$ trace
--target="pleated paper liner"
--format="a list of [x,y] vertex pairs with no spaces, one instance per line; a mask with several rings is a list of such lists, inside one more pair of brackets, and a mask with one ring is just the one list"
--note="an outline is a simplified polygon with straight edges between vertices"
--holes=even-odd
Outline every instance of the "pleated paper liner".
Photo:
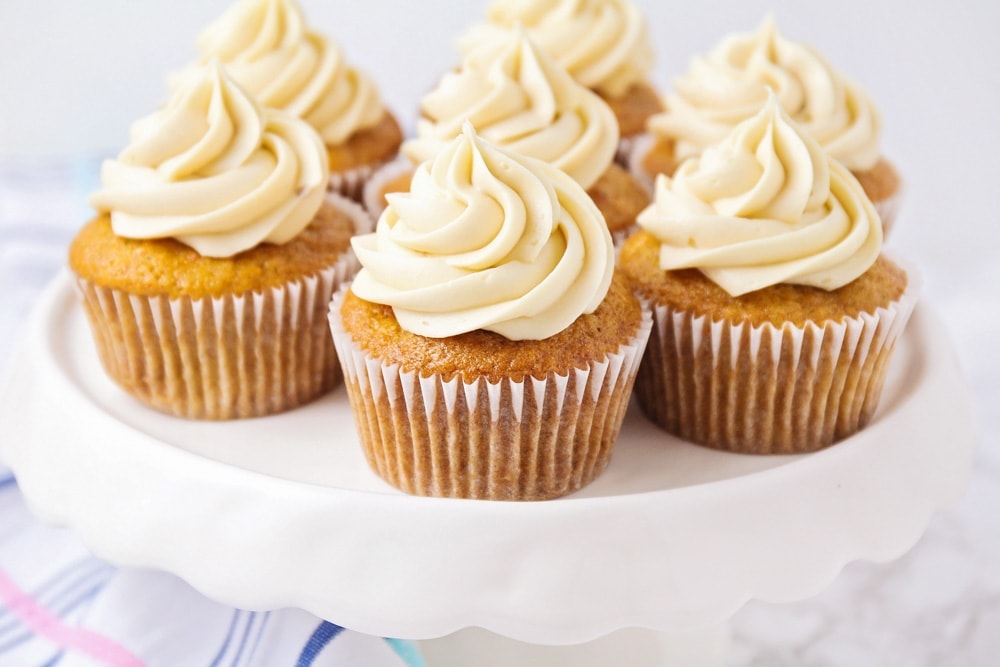
[[631,173],[648,191],[652,195],[654,188],[655,175],[649,172],[643,164],[644,159],[656,144],[656,137],[652,134],[648,132],[632,137],[628,145],[624,147],[620,159],[625,169]]
[[[97,285],[83,279],[76,280],[102,365],[111,379],[147,406],[183,418],[220,420],[261,416],[285,411],[313,400],[338,385],[342,377],[328,329],[327,315],[330,298],[339,285],[352,277],[360,266],[349,249],[334,265],[314,274],[259,292],[194,299],[136,295]],[[331,195],[337,207],[351,215],[359,232],[370,230],[371,222],[360,206]]]
[[645,133],[635,135],[626,137],[621,137],[614,158],[615,162],[624,169],[629,170],[631,157],[635,149],[635,142],[647,134]]
[[646,311],[636,335],[616,352],[563,375],[550,372],[543,379],[503,380],[494,384],[482,378],[469,382],[436,374],[425,376],[371,356],[343,329],[340,313],[343,289],[331,303],[330,322],[360,440],[370,467],[384,480],[407,493],[428,496],[506,500],[544,500],[576,491],[596,478],[607,466],[620,430],[639,363],[652,324]]
[[629,237],[640,230],[641,228],[638,224],[634,224],[623,229],[612,232],[612,239],[617,258],[622,246]]
[[900,299],[883,308],[839,321],[779,326],[715,321],[661,305],[653,307],[653,332],[634,387],[638,402],[644,413],[664,430],[686,440],[722,450],[752,454],[803,453],[819,450],[855,433],[870,421],[877,407],[893,351],[918,298],[919,279],[912,268],[894,259],[908,274],[908,286]]
[[328,186],[329,191],[345,197],[363,206],[365,187],[372,175],[382,167],[384,163],[376,163],[369,165],[363,165],[347,170],[336,172],[331,171]]
[[401,155],[394,159],[381,165],[369,178],[364,187],[361,202],[370,215],[377,220],[387,205],[384,195],[385,187],[393,181],[408,173],[412,174],[415,168],[410,160]]
[[872,202],[882,222],[884,236],[888,238],[891,232],[896,229],[897,225],[898,213],[903,201],[904,191],[903,186],[900,186],[894,194],[881,200]]

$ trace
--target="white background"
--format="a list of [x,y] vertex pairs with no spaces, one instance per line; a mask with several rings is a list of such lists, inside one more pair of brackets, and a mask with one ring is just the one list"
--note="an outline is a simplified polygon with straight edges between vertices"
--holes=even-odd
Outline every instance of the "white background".
[[[686,67],[690,56],[710,49],[726,32],[753,30],[770,10],[784,35],[813,44],[834,64],[866,87],[884,112],[884,151],[906,178],[905,203],[891,244],[924,271],[925,303],[945,318],[972,389],[982,432],[978,465],[967,500],[956,512],[938,519],[913,554],[895,564],[852,566],[826,594],[811,602],[779,608],[756,604],[737,615],[737,659],[742,664],[959,665],[992,663],[1000,645],[1000,521],[993,516],[1000,500],[1000,456],[995,452],[1000,431],[1000,314],[1000,268],[995,260],[1000,244],[1000,158],[1000,3],[990,0],[959,2],[848,0],[820,3],[719,0],[704,2],[636,0],[648,19],[658,60],[653,82],[663,90]],[[126,142],[128,125],[163,101],[166,74],[195,57],[194,40],[200,29],[228,6],[227,0],[119,1],[0,0],[0,164],[40,162],[117,152]],[[390,107],[410,127],[419,98],[456,59],[452,44],[459,32],[482,15],[485,2],[372,0],[348,1],[301,0],[311,24],[341,44],[350,60],[373,75]],[[855,612],[875,595],[887,596],[879,612],[862,619]],[[807,652],[821,626],[826,629],[826,652]],[[822,618],[824,623],[803,624],[805,618]],[[73,229],[81,220],[58,221]],[[959,616],[965,625],[949,630]]]

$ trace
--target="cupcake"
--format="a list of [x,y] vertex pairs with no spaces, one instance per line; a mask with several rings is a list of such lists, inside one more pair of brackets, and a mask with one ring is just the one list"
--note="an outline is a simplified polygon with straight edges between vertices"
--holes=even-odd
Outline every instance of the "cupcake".
[[330,189],[360,201],[365,181],[375,168],[395,157],[402,139],[402,131],[393,114],[386,109],[375,85],[369,76],[348,63],[337,44],[310,29],[296,0],[240,0],[201,33],[197,45],[202,57],[198,63],[175,76],[175,81],[181,81],[213,57],[221,60],[232,77],[264,106],[282,109],[307,121],[321,136],[326,146],[330,171]]
[[518,25],[525,29],[536,44],[570,73],[577,81],[602,97],[616,114],[623,143],[644,132],[646,118],[662,110],[661,99],[649,81],[655,59],[644,17],[634,3],[620,0],[495,0],[488,6],[485,22],[472,27],[457,41],[460,52],[465,56],[484,45],[503,43]]
[[881,115],[870,97],[857,85],[831,66],[820,54],[807,45],[789,40],[779,33],[773,21],[768,18],[756,33],[734,35],[724,39],[710,54],[693,59],[688,71],[675,81],[674,90],[665,96],[666,110],[646,121],[651,138],[637,146],[632,161],[633,171],[650,183],[655,173],[671,174],[684,159],[696,155],[725,138],[735,125],[755,115],[766,100],[770,88],[791,116],[836,159],[856,176],[879,212],[883,225],[888,229],[894,221],[902,182],[895,169],[881,154],[880,143],[882,127]]
[[374,233],[352,240],[362,267],[350,288],[342,288],[331,304],[330,322],[363,450],[372,468],[389,483],[410,494],[504,500],[542,500],[572,492],[593,480],[609,463],[651,323],[623,276],[615,274],[613,244],[599,212],[579,184],[552,165],[508,151],[483,139],[466,123],[461,134],[415,172],[410,192],[392,194]]
[[684,439],[723,450],[751,453],[797,453],[815,451],[853,434],[868,423],[875,412],[892,352],[916,301],[916,276],[881,253],[882,231],[878,215],[856,179],[784,111],[773,95],[756,115],[737,125],[721,143],[680,164],[673,177],[658,176],[654,201],[639,217],[641,229],[621,248],[620,263],[642,298],[653,304],[654,328],[634,389],[643,412],[664,429]]
[[[505,40],[469,54],[459,70],[445,75],[440,84],[423,98],[415,137],[404,142],[401,151],[412,166],[431,159],[461,133],[464,122],[471,121],[477,133],[492,143],[533,158],[546,160],[576,180],[593,198],[617,240],[633,230],[636,216],[650,201],[643,185],[613,161],[619,136],[617,124],[610,108],[596,95],[575,81],[561,66],[534,45],[523,29],[509,33]],[[384,192],[405,190],[413,167],[403,167],[401,174],[392,167],[374,177],[365,203],[374,214],[384,206]]]
[[89,198],[99,214],[79,231],[68,252],[103,367],[112,380],[146,405],[178,417],[206,419],[253,417],[284,411],[316,398],[336,385],[341,375],[326,323],[326,313],[333,290],[358,269],[349,242],[353,234],[370,230],[370,222],[359,205],[326,191],[328,176],[325,147],[314,130],[296,117],[276,110],[264,110],[214,62],[179,88],[163,109],[133,124],[130,146],[102,167],[103,187]]

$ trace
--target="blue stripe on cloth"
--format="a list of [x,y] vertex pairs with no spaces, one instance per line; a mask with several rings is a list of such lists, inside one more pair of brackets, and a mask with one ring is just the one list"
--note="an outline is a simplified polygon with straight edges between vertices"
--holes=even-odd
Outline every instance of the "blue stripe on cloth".
[[9,474],[0,475],[0,490],[7,488],[14,488],[16,485],[16,479],[13,474]]
[[255,637],[248,653],[247,652],[246,664],[251,665],[254,661],[254,657],[264,635],[265,629],[271,617],[271,611],[261,613],[260,619],[261,618]]
[[[252,664],[254,656],[261,642],[265,627],[270,619],[271,612],[252,612],[237,609],[233,611],[233,617],[216,655],[210,663],[210,667],[235,667]],[[239,634],[239,640],[234,639]]]
[[240,664],[240,659],[246,647],[250,633],[258,614],[254,612],[250,612],[250,616],[240,639],[236,654],[231,663],[234,667]]
[[41,667],[54,667],[62,660],[65,655],[65,651],[60,650],[48,661],[44,663]]
[[210,664],[210,667],[219,667],[220,664],[223,657],[227,651],[235,631],[235,628],[239,619],[243,612],[239,610],[234,610],[232,619],[229,628],[216,656]]
[[311,667],[316,659],[325,647],[338,635],[345,630],[342,627],[323,620],[318,627],[315,629],[301,653],[296,663],[296,667]]
[[401,659],[405,662],[408,667],[426,667],[426,663],[414,644],[408,641],[391,638],[386,638],[386,642]]

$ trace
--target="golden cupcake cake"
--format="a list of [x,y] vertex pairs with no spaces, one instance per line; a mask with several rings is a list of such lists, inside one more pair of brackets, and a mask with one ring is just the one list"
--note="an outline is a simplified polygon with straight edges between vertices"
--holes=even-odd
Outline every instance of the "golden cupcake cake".
[[415,137],[404,141],[401,151],[407,162],[390,167],[373,177],[365,198],[366,205],[374,214],[382,210],[385,192],[405,190],[415,165],[432,158],[460,134],[464,123],[471,122],[478,134],[489,141],[517,153],[549,162],[576,180],[595,201],[616,241],[633,231],[636,216],[650,201],[644,186],[614,161],[620,133],[613,112],[601,98],[574,80],[555,60],[539,49],[523,29],[507,33],[502,41],[489,44],[467,56],[461,68],[444,76],[436,88],[423,97]]
[[876,211],[856,179],[784,111],[775,95],[754,116],[735,126],[719,144],[680,164],[673,177],[658,176],[654,201],[638,218],[642,229],[623,245],[619,262],[642,298],[653,304],[655,326],[634,388],[640,407],[654,421],[673,435],[711,447],[745,453],[798,453],[818,450],[853,434],[873,418],[891,356],[917,298],[916,275],[882,255],[882,228]]
[[901,190],[901,179],[892,164],[881,153],[882,116],[869,95],[810,46],[784,37],[770,18],[754,33],[730,35],[708,54],[694,58],[687,72],[675,80],[672,90],[665,95],[666,110],[647,119],[650,137],[636,146],[631,161],[633,171],[649,183],[657,173],[671,174],[681,162],[724,139],[736,125],[757,113],[772,90],[786,111],[829,153],[855,175],[874,204],[886,229],[890,228],[896,216]]
[[326,146],[330,171],[330,187],[334,191],[360,201],[365,181],[374,169],[395,157],[402,139],[402,131],[393,114],[385,107],[377,87],[369,75],[349,63],[337,43],[309,27],[297,0],[240,0],[204,30],[197,41],[200,58],[198,63],[174,76],[174,81],[182,80],[214,57],[223,62],[231,76],[264,106],[282,109],[305,120],[320,134]]
[[615,112],[623,142],[642,134],[648,117],[662,110],[662,103],[650,80],[655,58],[644,16],[635,4],[626,0],[495,0],[487,6],[485,21],[469,28],[458,40],[459,51],[466,55],[486,45],[501,43],[520,25],[539,47],[553,58],[579,82],[601,96]]
[[550,164],[517,154],[482,139],[467,122],[459,135],[415,172],[409,192],[393,194],[373,233],[352,240],[362,268],[350,287],[340,290],[331,304],[330,323],[362,446],[372,468],[389,483],[411,494],[501,500],[541,500],[565,495],[591,482],[610,461],[651,323],[623,276],[615,274],[613,244],[599,211],[577,182]]
[[99,214],[76,235],[68,252],[101,362],[109,377],[130,394],[155,409],[181,417],[205,419],[252,417],[280,412],[308,402],[334,387],[341,377],[325,318],[333,290],[358,269],[349,238],[372,227],[359,205],[327,191],[328,173],[326,151],[320,138],[308,124],[285,112],[263,109],[214,62],[187,79],[164,108],[132,125],[130,145],[102,166],[103,187],[89,198]]

